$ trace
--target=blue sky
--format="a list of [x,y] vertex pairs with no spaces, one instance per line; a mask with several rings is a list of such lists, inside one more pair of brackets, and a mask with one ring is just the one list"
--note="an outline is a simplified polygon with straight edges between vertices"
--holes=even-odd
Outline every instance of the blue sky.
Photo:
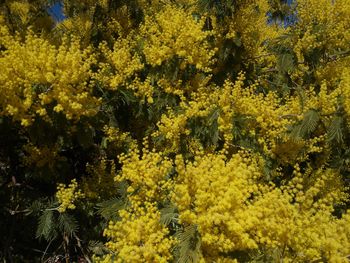
[[49,8],[48,9],[49,14],[53,17],[56,22],[59,22],[65,19],[65,17],[63,13],[63,6],[61,2],[59,1],[58,1]]

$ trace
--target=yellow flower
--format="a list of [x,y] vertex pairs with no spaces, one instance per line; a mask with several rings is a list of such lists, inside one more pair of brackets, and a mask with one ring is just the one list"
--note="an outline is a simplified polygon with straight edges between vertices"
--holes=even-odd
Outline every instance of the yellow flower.
[[57,210],[61,213],[65,212],[68,209],[75,209],[76,207],[74,203],[74,201],[85,196],[84,195],[81,191],[81,190],[76,189],[78,188],[78,183],[77,185],[76,179],[73,179],[70,184],[67,187],[63,184],[58,184],[57,189],[56,196],[60,205]]

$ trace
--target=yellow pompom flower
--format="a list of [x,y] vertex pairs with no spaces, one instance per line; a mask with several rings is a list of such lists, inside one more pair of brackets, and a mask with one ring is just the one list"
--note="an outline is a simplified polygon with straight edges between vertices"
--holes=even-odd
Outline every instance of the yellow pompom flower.
[[60,205],[57,210],[61,213],[65,212],[68,209],[75,209],[76,207],[74,203],[76,200],[84,197],[84,195],[78,187],[78,183],[77,183],[76,179],[73,179],[69,185],[67,186],[64,184],[58,184],[57,189],[56,196]]

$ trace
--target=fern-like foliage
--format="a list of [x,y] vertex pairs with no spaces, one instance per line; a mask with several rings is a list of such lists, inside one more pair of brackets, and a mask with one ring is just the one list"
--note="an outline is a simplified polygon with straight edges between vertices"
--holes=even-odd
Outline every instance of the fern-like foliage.
[[68,235],[68,236],[72,236],[74,234],[78,231],[78,223],[76,219],[72,215],[65,213],[61,213],[58,217],[58,227],[60,231]]
[[320,116],[319,112],[313,109],[311,109],[305,113],[304,116],[303,120],[292,129],[291,133],[291,137],[295,139],[305,138],[315,131],[320,121]]
[[266,249],[259,251],[255,251],[249,255],[251,259],[250,258],[249,263],[256,263],[275,262],[283,262],[283,251],[281,251],[281,249],[276,248],[274,249]]
[[39,218],[38,227],[37,226],[36,237],[39,238],[43,238],[48,241],[56,238],[57,234],[55,227],[56,225],[56,221],[54,215],[54,211],[52,210],[45,210]]
[[97,213],[101,215],[104,219],[108,220],[117,219],[118,215],[117,214],[118,211],[122,209],[126,206],[126,202],[123,199],[115,197],[115,198],[110,199],[97,204],[96,206],[97,210]]
[[201,245],[200,236],[196,226],[195,225],[191,225],[183,228],[178,231],[175,235],[179,242],[176,246],[174,250],[175,258],[175,262],[180,263],[192,263],[199,262],[200,254],[201,256],[200,247]]
[[236,1],[232,1],[226,0],[222,1],[214,0],[200,0],[199,3],[199,7],[204,11],[210,11],[214,13],[219,19],[223,19],[226,16],[230,16],[231,14],[232,16],[235,11],[236,5]]
[[161,216],[160,221],[161,223],[167,226],[176,223],[179,215],[178,212],[177,208],[173,205],[170,204],[160,209]]
[[40,213],[44,207],[44,203],[40,200],[36,200],[32,202],[30,206],[25,210],[27,210],[26,215],[30,215],[32,214],[36,215]]
[[191,135],[195,138],[199,140],[203,145],[208,146],[216,146],[219,140],[219,135],[218,124],[217,120],[219,115],[219,110],[215,109],[208,115],[210,116],[193,118],[189,120],[188,127],[191,131]]
[[113,253],[100,241],[92,240],[88,242],[88,251],[96,255],[103,255],[107,253]]
[[334,117],[328,129],[327,133],[327,137],[328,141],[332,142],[333,141],[338,142],[336,143],[341,144],[344,142],[343,137],[344,137],[343,132],[343,119],[341,116],[337,116],[335,117]]
[[294,64],[294,59],[292,54],[288,53],[284,53],[278,58],[277,65],[278,70],[282,73],[286,73],[291,70],[294,69],[295,65]]

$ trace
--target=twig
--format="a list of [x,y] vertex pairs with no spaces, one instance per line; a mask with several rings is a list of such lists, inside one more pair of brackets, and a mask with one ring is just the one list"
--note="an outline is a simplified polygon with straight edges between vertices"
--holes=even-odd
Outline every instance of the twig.
[[77,242],[77,244],[81,251],[85,259],[88,263],[92,263],[91,262],[88,257],[84,252],[83,247],[82,247],[80,238],[74,233],[73,234],[73,235]]
[[47,253],[47,251],[51,244],[53,240],[52,238],[49,243],[45,249],[45,250],[42,257],[41,258],[42,263],[44,259],[44,258]]

